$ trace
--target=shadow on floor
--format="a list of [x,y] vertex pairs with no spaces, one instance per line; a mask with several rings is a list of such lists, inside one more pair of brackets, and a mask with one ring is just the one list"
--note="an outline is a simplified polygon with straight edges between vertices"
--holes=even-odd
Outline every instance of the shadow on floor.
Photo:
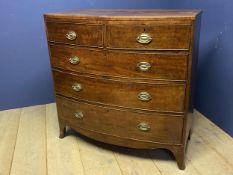
[[68,128],[66,134],[68,136],[74,136],[79,137],[82,141],[87,143],[88,144],[93,145],[99,148],[99,149],[103,149],[117,153],[129,156],[143,158],[149,158],[154,159],[159,161],[160,160],[169,161],[174,160],[174,156],[173,155],[169,150],[163,149],[138,149],[122,147],[105,143],[94,140],[80,134],[70,128]]

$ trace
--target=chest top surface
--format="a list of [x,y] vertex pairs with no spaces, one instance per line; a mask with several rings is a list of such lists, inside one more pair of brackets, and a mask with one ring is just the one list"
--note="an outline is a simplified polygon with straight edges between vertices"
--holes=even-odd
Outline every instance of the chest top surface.
[[147,9],[118,9],[92,9],[90,10],[82,10],[63,12],[53,13],[49,13],[45,14],[45,17],[62,18],[76,18],[80,19],[91,18],[97,19],[95,18],[102,19],[117,19],[119,18],[128,20],[141,19],[178,19],[176,18],[183,19],[191,19],[189,20],[195,19],[197,15],[201,13],[201,11],[199,10],[167,10]]

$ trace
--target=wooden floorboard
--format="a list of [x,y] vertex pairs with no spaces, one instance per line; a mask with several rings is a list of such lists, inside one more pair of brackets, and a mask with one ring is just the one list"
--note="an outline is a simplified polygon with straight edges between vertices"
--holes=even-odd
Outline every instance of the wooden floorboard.
[[22,108],[18,131],[15,148],[10,175],[46,175],[47,168],[46,159],[46,149],[45,118],[45,105],[40,105],[42,106],[37,106]]
[[124,175],[161,175],[160,171],[153,162],[153,161],[147,151],[148,150],[140,150],[130,149],[117,147],[114,149],[114,153]]
[[222,160],[233,167],[233,141],[232,137],[227,134],[221,129],[218,127],[212,122],[205,117],[197,111],[195,111],[195,117],[196,115],[194,122],[194,131],[198,136],[198,137],[202,138],[203,142],[220,156]]
[[111,149],[108,149],[106,145],[102,143],[96,142],[92,140],[85,138],[81,136],[78,136],[77,139],[78,141],[80,154],[84,169],[85,173],[85,175],[96,175],[122,175],[121,169],[120,168]]
[[201,174],[206,175],[217,175],[221,174],[228,175],[232,175],[233,173],[233,167],[230,165],[224,162],[224,161],[221,156],[220,156],[212,149],[207,145],[205,143],[202,138],[201,138],[195,133],[193,133],[192,138],[190,141],[187,153],[187,156],[190,161],[190,162]]
[[58,124],[57,113],[55,109],[55,104],[50,104],[46,105],[46,122],[47,144],[47,151],[48,175],[84,175],[84,173],[80,155],[78,143],[76,137],[71,135],[61,139],[58,138],[59,134],[59,128]]
[[[187,148],[187,156],[193,166],[196,167],[201,174],[208,175],[217,175],[221,174],[226,175],[232,175],[233,173],[233,169],[232,162],[230,161],[225,161],[229,159],[226,157],[232,157],[233,151],[233,147],[232,138],[231,138],[227,136],[227,134],[221,131],[220,130],[215,124],[213,129],[213,127],[210,127],[214,125],[208,120],[206,124],[204,121],[204,117],[195,111],[192,139],[191,139]],[[229,142],[228,143],[232,142],[231,143],[231,149],[229,149],[229,145],[225,143],[221,145],[222,149],[226,149],[226,153],[225,151],[218,152],[217,150],[216,143],[219,141],[215,140],[215,141],[211,139],[217,132],[219,136],[220,134],[222,138],[228,137],[228,138]],[[208,133],[201,131],[206,130],[213,131]],[[199,121],[201,120],[202,122]]]
[[0,112],[0,175],[59,175],[233,175],[233,139],[222,130],[198,112],[194,112],[194,122],[193,133],[187,149],[186,160],[186,167],[185,171],[179,170],[175,161],[170,153],[164,150],[138,150],[119,147],[97,142],[80,135],[72,130],[68,128],[68,135],[62,139],[58,139],[59,129],[57,117],[56,107],[53,102],[52,104],[36,106],[18,109],[14,109]]
[[11,110],[8,110],[0,112],[0,175],[8,175],[10,172],[12,160],[14,153],[15,146],[17,135],[20,117],[21,109],[15,109]]
[[180,175],[201,175],[201,173],[192,165],[187,157],[186,158],[185,163],[186,161],[186,167],[185,171],[180,170],[177,168],[177,164],[175,160],[174,159],[173,155],[168,152],[169,151],[163,150],[157,149],[159,150],[150,150],[148,151],[151,156],[152,160],[153,158],[154,163],[158,168],[160,171],[162,175],[173,175],[171,174]]

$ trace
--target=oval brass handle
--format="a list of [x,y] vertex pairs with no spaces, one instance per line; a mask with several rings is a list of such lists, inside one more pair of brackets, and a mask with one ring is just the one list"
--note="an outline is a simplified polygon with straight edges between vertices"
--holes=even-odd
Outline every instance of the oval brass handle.
[[147,92],[140,92],[138,95],[138,99],[141,101],[146,101],[144,102],[149,101],[151,100],[151,95]]
[[139,126],[137,126],[140,131],[149,131],[150,129],[150,125],[149,124],[145,122],[142,122],[137,125]]
[[151,67],[150,63],[146,62],[139,62],[137,65],[138,69],[142,71],[148,71]]
[[152,38],[149,34],[145,33],[141,33],[141,35],[140,33],[136,39],[138,43],[139,42],[141,44],[147,44],[151,42],[152,40]]
[[82,119],[84,116],[82,112],[80,111],[79,111],[75,113],[74,116],[79,119]]
[[82,85],[78,83],[75,83],[72,87],[73,90],[78,92],[82,90]]
[[72,56],[74,57],[69,58],[69,62],[72,64],[78,64],[80,62],[80,58],[76,56]]
[[70,31],[66,33],[66,38],[69,40],[75,40],[77,36],[75,32],[74,31]]

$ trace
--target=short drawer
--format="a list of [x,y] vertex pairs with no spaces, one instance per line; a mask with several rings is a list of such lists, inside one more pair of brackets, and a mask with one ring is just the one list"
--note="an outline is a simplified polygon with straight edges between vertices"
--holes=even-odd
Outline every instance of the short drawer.
[[191,26],[187,24],[179,24],[181,25],[175,24],[177,25],[107,25],[107,47],[112,48],[125,48],[151,50],[188,50],[190,45],[191,31]]
[[78,131],[78,128],[86,129],[100,133],[116,136],[123,138],[137,139],[137,140],[171,144],[180,144],[181,140],[183,124],[183,116],[177,116],[161,115],[153,113],[140,113],[117,109],[100,106],[81,102],[68,99],[63,97],[57,96],[56,101],[57,103],[58,115],[61,119],[66,121],[70,126],[74,128]]
[[52,66],[55,67],[72,71],[79,72],[94,74],[99,75],[103,75],[121,77],[139,78],[150,79],[175,80],[186,80],[188,55],[186,54],[176,54],[174,53],[170,54],[154,52],[154,53],[149,52],[147,53],[127,51],[103,51],[100,49],[94,49],[80,48],[67,46],[63,46],[50,44],[50,48],[51,62]]
[[155,111],[182,112],[184,111],[185,84],[181,83],[172,83],[150,84],[143,82],[133,82],[129,80],[118,80],[93,77],[82,75],[78,75],[66,73],[59,71],[53,71],[56,93],[72,98],[84,100],[96,102],[117,106],[129,108],[133,108],[149,110]]
[[48,22],[46,23],[47,29],[47,36],[49,41],[52,42],[62,43],[69,44],[84,46],[102,47],[103,45],[103,29],[102,25],[96,24],[82,24],[62,23]]

